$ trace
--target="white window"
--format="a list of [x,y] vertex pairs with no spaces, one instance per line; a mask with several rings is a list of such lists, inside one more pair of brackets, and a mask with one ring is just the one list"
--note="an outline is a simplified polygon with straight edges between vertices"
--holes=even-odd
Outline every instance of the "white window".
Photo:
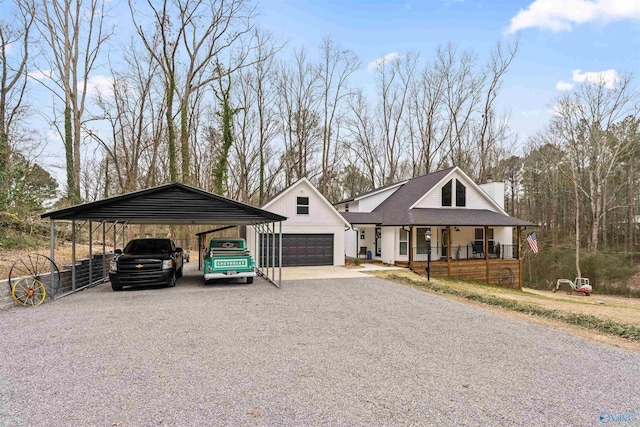
[[[484,228],[475,228],[474,232],[475,236],[475,240],[483,241],[484,239]],[[487,236],[488,240],[493,240],[494,238],[494,229],[492,228],[488,228],[488,231]]]
[[399,248],[399,254],[402,255],[407,255],[408,253],[408,238],[409,234],[406,230],[402,229],[400,229]]
[[300,215],[308,215],[309,213],[309,198],[307,197],[297,197],[297,214]]
[[362,229],[360,231],[360,239],[363,240],[365,239],[365,231],[366,230]]

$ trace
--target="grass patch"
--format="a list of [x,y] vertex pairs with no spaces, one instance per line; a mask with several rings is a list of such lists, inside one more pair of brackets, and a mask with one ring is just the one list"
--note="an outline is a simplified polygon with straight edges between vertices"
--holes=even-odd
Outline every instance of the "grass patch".
[[[504,298],[493,295],[487,295],[462,288],[457,288],[446,284],[414,279],[392,273],[384,276],[386,279],[416,287],[429,289],[433,291],[464,298],[468,300],[477,302],[535,316],[556,320],[567,324],[580,326],[591,330],[595,330],[606,334],[620,337],[640,342],[640,326],[622,323],[587,314],[565,312],[560,310],[549,309],[535,304]],[[488,287],[490,285],[478,285]]]

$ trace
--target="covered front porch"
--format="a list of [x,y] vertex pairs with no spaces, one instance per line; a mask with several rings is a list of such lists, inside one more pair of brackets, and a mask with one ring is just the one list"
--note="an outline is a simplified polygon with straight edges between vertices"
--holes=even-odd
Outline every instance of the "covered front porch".
[[521,288],[521,261],[520,246],[522,227],[501,226],[420,226],[390,227],[368,224],[361,224],[354,228],[351,238],[351,256],[363,259],[372,259],[399,266],[408,267],[419,273],[425,273],[428,267],[432,276],[477,280],[508,287]]

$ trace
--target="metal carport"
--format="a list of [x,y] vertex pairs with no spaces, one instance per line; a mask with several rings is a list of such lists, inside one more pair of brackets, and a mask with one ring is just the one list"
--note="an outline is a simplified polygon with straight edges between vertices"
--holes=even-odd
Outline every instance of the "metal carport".
[[[199,225],[205,224],[244,225],[266,226],[273,223],[271,228],[275,240],[275,223],[278,223],[281,231],[281,223],[286,217],[180,183],[167,184],[53,211],[46,212],[40,216],[51,220],[51,259],[55,261],[55,232],[54,225],[56,220],[71,221],[72,225],[72,292],[77,291],[75,269],[75,239],[76,221],[88,221],[90,237],[93,233],[93,222],[102,224],[103,244],[106,231],[105,224],[113,224],[115,242],[117,225],[136,224]],[[279,288],[281,283],[281,270],[276,283],[273,268],[271,280],[261,271],[259,272]],[[281,252],[278,256],[278,266],[281,258]],[[280,240],[282,233],[277,233]],[[91,237],[90,240],[90,258],[91,254]]]

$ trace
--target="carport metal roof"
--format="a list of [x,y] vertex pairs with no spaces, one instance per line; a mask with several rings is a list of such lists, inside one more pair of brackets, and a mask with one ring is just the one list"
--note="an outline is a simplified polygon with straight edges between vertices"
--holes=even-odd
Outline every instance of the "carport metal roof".
[[239,202],[180,183],[170,183],[134,192],[44,213],[40,217],[55,220],[80,220],[100,222],[126,222],[130,224],[228,224],[245,225],[285,221],[286,217]]

